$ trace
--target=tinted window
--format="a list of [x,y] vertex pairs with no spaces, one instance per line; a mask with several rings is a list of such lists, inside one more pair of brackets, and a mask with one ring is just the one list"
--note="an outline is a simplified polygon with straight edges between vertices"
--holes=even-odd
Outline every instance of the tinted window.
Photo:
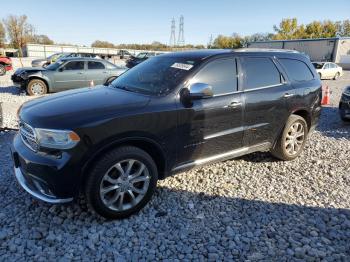
[[246,91],[247,90],[262,87],[276,85],[281,83],[281,75],[272,60],[268,58],[248,58],[250,57],[242,59],[245,75],[244,87]]
[[88,61],[88,69],[105,69],[105,65],[104,67],[103,63],[94,61]]
[[64,70],[83,70],[84,68],[84,61],[73,61],[69,62],[65,65],[64,66]]
[[314,78],[308,66],[303,62],[298,60],[290,59],[279,59],[279,60],[284,67],[285,67],[290,78],[295,81],[306,81],[311,80]]
[[191,81],[193,83],[204,83],[208,84],[212,86],[214,95],[221,94],[229,93],[237,91],[237,79],[236,66],[235,59],[221,59],[213,61],[208,64],[197,73]]

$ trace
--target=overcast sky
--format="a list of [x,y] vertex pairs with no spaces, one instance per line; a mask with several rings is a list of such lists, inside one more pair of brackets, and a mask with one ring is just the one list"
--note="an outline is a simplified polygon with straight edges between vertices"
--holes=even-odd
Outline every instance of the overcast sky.
[[89,45],[95,40],[105,40],[116,44],[125,43],[150,43],[155,40],[168,44],[170,36],[170,24],[173,16],[176,20],[176,29],[178,29],[179,16],[184,14],[185,24],[185,43],[200,44],[207,44],[211,33],[214,37],[219,34],[230,35],[235,32],[244,35],[252,34],[258,32],[273,32],[273,24],[278,24],[282,18],[291,17],[297,17],[301,23],[307,23],[313,20],[320,20],[329,19],[335,21],[339,20],[350,19],[350,0],[334,0],[330,1],[300,0],[285,1],[281,0],[266,0],[262,1],[254,0],[237,1],[231,0],[204,0],[198,1],[184,0],[164,1],[158,0],[139,1],[133,0],[124,1],[84,0],[62,0],[58,1],[40,0],[9,0],[1,2],[0,13],[0,18],[4,18],[10,14],[20,15],[27,14],[30,23],[34,25],[38,34],[46,34],[56,42]]

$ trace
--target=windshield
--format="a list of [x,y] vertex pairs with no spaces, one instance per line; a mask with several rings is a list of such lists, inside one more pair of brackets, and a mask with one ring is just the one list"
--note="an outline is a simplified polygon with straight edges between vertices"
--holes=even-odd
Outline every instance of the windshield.
[[138,58],[143,58],[148,54],[146,53],[140,53],[135,56]]
[[58,61],[47,66],[46,69],[49,70],[54,71],[58,69],[64,62],[65,61],[59,60]]
[[157,57],[151,58],[127,71],[111,83],[112,87],[124,89],[129,91],[142,93],[144,94],[157,95],[166,94],[170,92],[185,79],[188,74],[193,71],[196,66],[201,61],[197,60],[189,59],[178,57],[161,57]]
[[322,69],[323,65],[325,64],[323,63],[312,63],[316,70],[317,69]]

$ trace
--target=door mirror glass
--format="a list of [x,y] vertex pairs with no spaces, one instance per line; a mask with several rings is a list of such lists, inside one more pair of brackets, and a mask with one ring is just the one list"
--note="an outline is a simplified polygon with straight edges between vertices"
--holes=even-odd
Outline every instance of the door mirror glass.
[[200,99],[212,97],[213,95],[212,87],[209,85],[205,83],[193,83],[195,84],[191,84],[189,94],[190,94],[190,98],[195,99]]
[[64,67],[62,67],[58,69],[59,72],[63,72],[64,71]]

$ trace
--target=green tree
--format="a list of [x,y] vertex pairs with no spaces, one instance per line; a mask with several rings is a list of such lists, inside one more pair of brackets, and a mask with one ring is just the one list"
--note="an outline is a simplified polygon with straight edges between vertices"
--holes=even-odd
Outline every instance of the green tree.
[[34,34],[28,41],[28,42],[38,44],[49,45],[53,45],[54,43],[54,41],[50,39],[47,35],[38,35]]
[[244,39],[240,36],[237,34],[233,34],[232,36],[228,36],[220,35],[218,37],[217,36],[213,42],[212,47],[213,48],[217,48],[232,49],[239,48],[243,47]]
[[114,44],[107,41],[103,41],[98,40],[94,41],[91,45],[92,47],[103,48],[113,48],[115,47]]
[[276,35],[274,37],[274,39],[278,40],[287,39],[294,39],[298,38],[298,25],[297,18],[285,18],[287,19],[282,19],[282,20],[279,25],[279,26],[274,25],[274,30],[276,33]]

